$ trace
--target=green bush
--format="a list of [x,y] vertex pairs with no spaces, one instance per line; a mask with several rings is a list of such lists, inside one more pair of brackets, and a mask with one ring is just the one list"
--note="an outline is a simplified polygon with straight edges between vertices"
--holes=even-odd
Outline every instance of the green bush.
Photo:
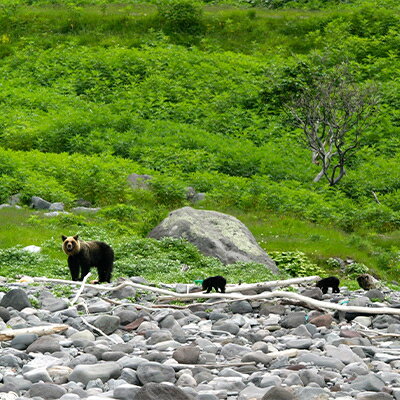
[[158,13],[164,23],[167,32],[184,33],[195,35],[201,34],[204,29],[204,24],[202,18],[202,9],[199,3],[189,0],[169,0],[167,1],[163,1],[158,4]]
[[312,263],[304,253],[299,251],[294,252],[269,252],[269,254],[276,264],[279,269],[284,272],[294,277],[299,277],[317,275],[322,276],[323,272],[316,264]]

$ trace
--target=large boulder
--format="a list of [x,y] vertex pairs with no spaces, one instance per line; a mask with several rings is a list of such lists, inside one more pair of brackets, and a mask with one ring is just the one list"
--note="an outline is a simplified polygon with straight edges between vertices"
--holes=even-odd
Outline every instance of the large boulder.
[[253,236],[246,226],[235,217],[214,211],[199,210],[188,207],[184,207],[170,213],[168,217],[150,232],[148,236],[152,238],[159,239],[166,237],[180,238],[184,238],[196,246],[204,255],[218,258],[225,264],[232,264],[238,262],[253,262],[265,264],[272,272],[279,272],[274,262],[258,244]]

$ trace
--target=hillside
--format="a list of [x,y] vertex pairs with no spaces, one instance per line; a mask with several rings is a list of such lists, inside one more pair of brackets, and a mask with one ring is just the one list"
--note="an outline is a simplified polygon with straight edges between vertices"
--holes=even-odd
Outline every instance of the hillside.
[[[39,1],[2,2],[0,12],[0,203],[7,202],[10,196],[20,192],[24,205],[35,195],[72,207],[80,198],[106,210],[98,219],[56,219],[47,223],[27,213],[24,219],[13,213],[7,216],[9,222],[0,224],[0,246],[7,248],[35,240],[35,223],[41,224],[45,236],[34,244],[49,243],[48,256],[58,259],[59,234],[75,229],[119,243],[132,234],[140,239],[171,210],[186,204],[186,187],[206,193],[206,200],[197,206],[235,214],[247,225],[269,252],[304,251],[314,263],[328,271],[326,260],[331,257],[353,258],[386,279],[396,279],[399,256],[398,241],[400,224],[399,53],[399,7],[392,2],[323,2],[312,1],[184,3],[189,6],[175,9],[153,3],[69,2]],[[359,87],[374,83],[379,95],[379,111],[370,125],[363,129],[358,149],[347,160],[345,177],[332,187],[324,180],[313,182],[321,167],[311,162],[311,153],[302,140],[302,132],[285,110],[285,103],[304,86],[311,75],[328,76],[340,64],[345,64]],[[148,174],[153,177],[150,191],[131,191],[126,179],[130,173]],[[103,230],[89,230],[100,224]]]

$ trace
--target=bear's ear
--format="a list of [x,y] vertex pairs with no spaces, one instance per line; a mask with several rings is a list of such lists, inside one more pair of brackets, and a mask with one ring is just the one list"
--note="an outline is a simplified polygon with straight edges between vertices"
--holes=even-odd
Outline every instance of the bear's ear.
[[61,237],[63,242],[64,241],[67,239],[67,236],[63,235]]
[[79,237],[79,235],[75,235],[75,236],[72,237],[77,241]]

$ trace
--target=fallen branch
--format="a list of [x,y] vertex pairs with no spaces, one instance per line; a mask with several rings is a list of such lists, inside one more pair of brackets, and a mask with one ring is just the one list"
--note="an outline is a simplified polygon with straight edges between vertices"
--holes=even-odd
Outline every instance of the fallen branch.
[[68,329],[69,327],[68,325],[61,324],[57,325],[36,326],[27,328],[15,329],[7,329],[0,331],[0,341],[4,341],[11,340],[15,337],[22,334],[36,334],[39,336],[52,334],[62,332]]
[[287,286],[313,282],[321,279],[319,276],[311,276],[309,277],[302,277],[284,280],[269,281],[250,284],[245,284],[229,286],[226,287],[226,293],[229,293],[237,291],[241,292],[251,290],[259,290],[272,288],[279,287],[283,287]]
[[84,278],[81,284],[81,286],[79,290],[76,294],[72,301],[70,302],[70,306],[73,306],[75,302],[76,302],[83,291],[84,288],[87,280],[91,275],[90,271]]

